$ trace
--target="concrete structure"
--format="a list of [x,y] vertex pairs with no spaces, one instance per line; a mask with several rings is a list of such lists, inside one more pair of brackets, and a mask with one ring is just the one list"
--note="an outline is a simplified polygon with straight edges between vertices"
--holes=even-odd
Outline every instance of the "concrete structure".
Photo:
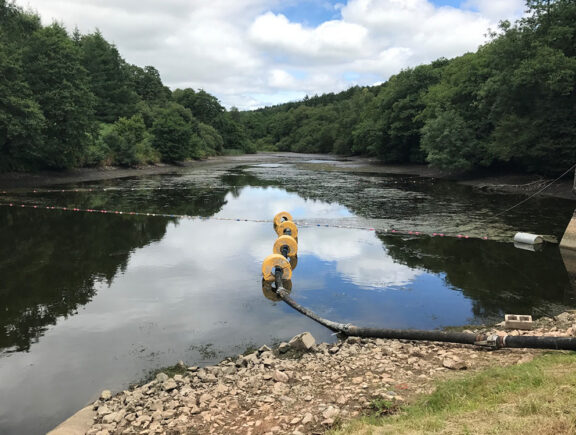
[[96,413],[93,409],[93,405],[89,405],[78,412],[51,431],[46,435],[85,435],[88,430],[92,427]]
[[[563,249],[576,250],[576,210],[570,222],[560,243],[560,247]],[[575,170],[574,184],[573,189],[573,193],[576,194],[576,172]]]

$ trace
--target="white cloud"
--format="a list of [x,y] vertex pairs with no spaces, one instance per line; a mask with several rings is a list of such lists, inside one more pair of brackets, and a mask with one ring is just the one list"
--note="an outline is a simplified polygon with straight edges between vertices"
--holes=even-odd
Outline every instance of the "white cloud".
[[326,63],[347,61],[352,56],[362,55],[367,41],[367,29],[360,25],[341,21],[330,21],[323,23],[316,28],[308,29],[297,23],[292,23],[283,15],[276,15],[269,12],[256,18],[249,31],[249,35],[254,42],[265,49],[272,51],[275,55],[282,54],[294,57],[293,62],[299,64],[312,62],[317,63]]
[[327,2],[325,6],[331,19],[312,27],[304,17],[300,23],[292,20],[278,8],[299,6],[306,9],[306,0],[292,0],[288,3],[278,0],[162,0],[17,0],[17,4],[37,10],[47,24],[55,20],[62,22],[71,30],[77,25],[84,34],[99,28],[107,39],[116,44],[121,54],[128,62],[143,66],[154,65],[160,72],[165,83],[173,88],[184,87],[202,88],[218,97],[225,105],[251,108],[314,94],[339,91],[356,84],[365,85],[383,81],[403,68],[434,60],[439,57],[453,57],[475,49],[484,42],[488,28],[495,29],[499,20],[519,18],[523,11],[523,0],[467,0],[460,9],[446,6],[438,7],[428,0],[348,0],[334,6]]

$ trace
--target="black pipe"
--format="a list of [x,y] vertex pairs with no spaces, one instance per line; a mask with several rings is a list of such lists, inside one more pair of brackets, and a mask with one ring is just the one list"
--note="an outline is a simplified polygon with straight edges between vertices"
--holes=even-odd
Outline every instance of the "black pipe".
[[434,341],[476,345],[494,349],[505,348],[530,348],[564,350],[576,350],[576,338],[572,337],[521,336],[504,336],[466,333],[423,330],[406,330],[371,328],[358,327],[354,325],[335,322],[321,317],[312,311],[295,302],[289,295],[288,291],[283,288],[282,281],[282,271],[278,268],[275,274],[276,292],[281,299],[296,310],[331,330],[346,335],[367,338],[401,339],[419,341]]

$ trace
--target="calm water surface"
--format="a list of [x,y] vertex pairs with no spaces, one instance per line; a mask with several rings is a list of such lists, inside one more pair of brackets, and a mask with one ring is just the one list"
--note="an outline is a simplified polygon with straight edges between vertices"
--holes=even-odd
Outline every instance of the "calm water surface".
[[[204,219],[187,219],[95,214],[0,207],[0,434],[42,434],[97,397],[102,389],[120,390],[145,377],[152,370],[183,360],[189,364],[205,365],[244,351],[248,346],[279,343],[307,329],[320,341],[334,340],[329,331],[263,294],[260,268],[276,237],[270,223],[223,221],[214,218],[268,220],[280,210],[290,211],[295,218],[310,225],[300,227],[298,265],[294,271],[292,297],[330,320],[367,326],[428,329],[500,321],[504,313],[530,313],[536,317],[553,314],[575,305],[575,295],[557,247],[552,245],[537,253],[516,249],[509,240],[516,230],[561,235],[575,206],[567,200],[537,199],[499,218],[492,217],[522,198],[511,195],[485,195],[451,183],[406,176],[388,176],[315,171],[291,164],[265,164],[227,169],[209,168],[185,170],[169,175],[62,186],[80,192],[11,192],[0,197],[0,203],[9,202],[99,209],[196,215]],[[491,240],[395,236],[383,231],[391,229],[489,236]],[[316,226],[320,224],[373,227],[377,231]]]

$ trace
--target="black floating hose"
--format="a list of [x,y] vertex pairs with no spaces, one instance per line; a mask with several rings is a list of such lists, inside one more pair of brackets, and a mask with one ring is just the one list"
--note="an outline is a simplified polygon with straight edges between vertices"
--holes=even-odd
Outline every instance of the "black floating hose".
[[275,274],[276,292],[279,297],[291,307],[315,321],[333,331],[349,336],[369,338],[404,339],[408,340],[445,342],[476,345],[495,349],[507,347],[512,348],[530,348],[564,350],[576,350],[576,338],[568,337],[524,336],[504,336],[466,333],[460,332],[450,332],[423,330],[406,330],[390,329],[368,328],[360,327],[349,324],[338,323],[321,317],[312,311],[295,302],[289,295],[288,291],[283,288],[282,279],[282,271],[277,269]]

